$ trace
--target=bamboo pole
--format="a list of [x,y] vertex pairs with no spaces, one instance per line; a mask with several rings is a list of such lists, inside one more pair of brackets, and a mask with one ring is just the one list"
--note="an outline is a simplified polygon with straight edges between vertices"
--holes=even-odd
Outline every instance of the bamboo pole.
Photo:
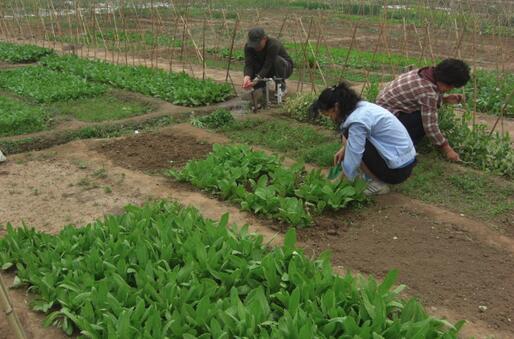
[[511,102],[514,95],[514,88],[509,95],[506,98],[504,102],[500,111],[500,113],[493,126],[489,134],[490,136],[493,133],[497,126],[500,121],[503,121],[504,113],[508,104]]
[[303,46],[302,51],[304,57],[304,61],[305,67],[307,67],[309,72],[309,76],[311,83],[311,91],[316,92],[314,77],[312,70],[309,64],[309,61],[307,49],[309,45],[310,36],[312,31],[313,24],[313,20],[312,16],[310,21],[308,32],[306,32],[301,18],[300,17],[296,17],[299,24],[299,28],[301,29],[300,33],[305,37],[305,42]]
[[[309,28],[309,32],[306,31],[301,18],[298,18],[299,23],[304,36],[306,36],[306,41],[304,51],[304,56],[306,61],[308,62],[307,48],[309,48],[309,50],[312,54],[317,68],[319,69],[320,75],[325,86],[326,86],[326,80],[324,76],[323,72],[317,59],[317,57],[310,43],[310,37],[314,19],[312,16],[310,21]],[[309,66],[309,72],[312,86],[312,90],[316,93],[316,91],[314,79],[311,68]]]
[[340,82],[342,81],[344,72],[345,72],[348,65],[349,58],[353,49],[354,43],[355,43],[357,28],[358,30],[358,25],[357,22],[354,26],[354,27],[352,35],[352,39],[342,68],[338,81]]
[[234,46],[237,30],[239,26],[240,22],[239,16],[238,16],[234,25],[234,28],[231,40],[231,44],[230,49],[228,62],[227,67],[225,82],[227,82],[230,74],[230,70],[232,57],[233,53]]
[[9,324],[13,330],[17,339],[26,339],[27,337],[20,321],[11,303],[8,293],[7,289],[3,281],[1,274],[0,275],[0,299],[2,310],[6,316],[7,320]]
[[202,39],[202,80],[205,80],[206,66],[205,54],[206,38],[205,31],[206,33],[206,26],[207,20],[205,16],[203,20]]
[[427,40],[428,45],[432,63],[435,64],[435,59],[432,46],[430,31],[430,24],[427,20],[425,27],[426,32]]
[[[380,43],[384,30],[383,24],[382,22],[380,29],[379,36],[377,40],[377,45],[376,43],[375,48],[372,56],[371,63],[373,64],[376,54],[377,54]],[[361,97],[365,88],[369,83],[369,69],[366,69],[365,78],[365,82],[361,89],[360,95]]]
[[407,45],[407,36],[406,21],[404,16],[403,18],[403,26],[402,24],[403,32],[403,39],[404,37],[403,46],[403,54],[407,57],[409,57]]
[[283,32],[285,26],[288,19],[288,16],[286,15],[283,20],[278,34],[277,37],[277,39],[281,39],[280,38]]

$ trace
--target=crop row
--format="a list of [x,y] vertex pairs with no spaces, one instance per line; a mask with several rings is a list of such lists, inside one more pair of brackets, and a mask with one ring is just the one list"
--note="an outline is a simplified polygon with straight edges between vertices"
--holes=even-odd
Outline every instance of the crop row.
[[142,66],[131,66],[119,65],[79,58],[75,56],[51,56],[41,60],[42,64],[51,69],[78,76],[87,80],[106,84],[150,96],[157,97],[177,105],[194,106],[200,106],[221,102],[232,96],[232,90],[229,84],[217,83],[210,79],[204,80],[195,79],[184,73],[174,73]]
[[22,45],[0,41],[0,60],[12,63],[26,63],[35,62],[39,60],[44,56],[54,54],[53,50],[32,45]]
[[416,300],[403,301],[398,296],[403,286],[392,289],[398,272],[392,270],[380,284],[373,279],[356,278],[351,275],[338,276],[333,273],[328,255],[311,262],[295,245],[296,236],[293,228],[286,234],[283,247],[268,249],[259,237],[228,227],[228,213],[217,222],[203,218],[197,210],[166,202],[155,202],[142,207],[128,206],[124,215],[112,216],[80,228],[70,225],[54,236],[24,227],[14,229],[8,224],[6,236],[0,240],[0,266],[3,270],[16,269],[15,287],[26,286],[37,295],[30,304],[34,309],[48,314],[45,323],[59,326],[68,334],[76,333],[89,338],[316,338],[456,338],[463,322],[452,325],[445,321],[430,317]]
[[247,210],[257,214],[262,214],[295,226],[306,226],[312,223],[312,214],[319,214],[328,209],[336,210],[346,207],[349,203],[364,200],[363,191],[366,185],[362,182],[357,182],[353,185],[345,181],[331,182],[324,177],[319,170],[306,172],[302,164],[297,164],[289,168],[283,166],[279,158],[273,155],[268,155],[260,151],[255,151],[245,145],[213,145],[213,151],[204,159],[189,161],[183,169],[178,171],[171,170],[169,174],[179,180],[188,182],[197,187],[208,190],[223,198],[239,203],[243,210]]
[[92,97],[104,93],[107,89],[106,85],[92,83],[87,81],[83,78],[72,74],[57,72],[42,66],[35,66],[3,71],[0,72],[0,88],[7,89],[21,96],[28,97],[39,103],[47,103],[59,101],[64,101],[86,97]]

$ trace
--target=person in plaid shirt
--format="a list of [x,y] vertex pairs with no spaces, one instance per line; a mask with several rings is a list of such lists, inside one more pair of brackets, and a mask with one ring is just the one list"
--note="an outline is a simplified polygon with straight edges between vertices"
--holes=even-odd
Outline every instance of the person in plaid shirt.
[[443,94],[455,88],[459,88],[465,85],[470,79],[470,68],[464,61],[455,59],[446,59],[434,67],[427,67],[410,71],[401,75],[387,85],[378,95],[376,103],[396,115],[406,128],[412,140],[415,145],[421,141],[426,135],[432,143],[440,149],[450,161],[460,161],[459,154],[455,152],[439,129],[437,111],[442,103],[455,104],[462,103],[465,99],[462,94],[452,94],[443,96]]

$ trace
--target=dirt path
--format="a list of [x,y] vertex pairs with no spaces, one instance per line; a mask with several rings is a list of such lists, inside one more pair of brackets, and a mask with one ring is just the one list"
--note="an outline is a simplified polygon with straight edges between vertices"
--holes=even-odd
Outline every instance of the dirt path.
[[[436,207],[393,194],[377,200],[376,204],[357,213],[353,211],[320,218],[317,227],[300,231],[301,244],[310,254],[331,248],[335,267],[342,273],[346,268],[382,277],[386,270],[395,267],[400,270],[400,282],[409,285],[408,294],[419,296],[433,315],[448,317],[452,321],[464,318],[470,320],[463,333],[464,337],[494,335],[498,338],[511,338],[514,334],[511,327],[514,290],[511,283],[514,277],[513,241],[496,233],[485,225]],[[231,221],[241,225],[248,223],[252,225],[252,230],[280,243],[282,239],[275,229],[276,224],[239,211],[235,206],[218,201],[186,185],[179,185],[160,175],[149,175],[144,172],[156,172],[174,165],[181,165],[189,158],[202,157],[210,150],[209,143],[223,143],[228,141],[226,137],[184,125],[171,126],[155,133],[115,139],[78,141],[43,151],[13,156],[0,169],[0,187],[7,187],[7,194],[0,196],[0,224],[10,220],[15,226],[24,221],[40,230],[55,233],[66,223],[85,224],[107,213],[121,213],[123,206],[128,203],[140,204],[150,199],[161,198],[172,198],[197,207],[208,217],[218,218],[227,211],[231,214]],[[36,338],[54,337],[61,338],[61,334],[41,328],[41,317],[27,310],[25,293],[17,290],[11,293],[24,324]],[[0,317],[0,333],[7,333],[5,317]],[[488,306],[487,311],[482,313],[477,310],[479,305]]]

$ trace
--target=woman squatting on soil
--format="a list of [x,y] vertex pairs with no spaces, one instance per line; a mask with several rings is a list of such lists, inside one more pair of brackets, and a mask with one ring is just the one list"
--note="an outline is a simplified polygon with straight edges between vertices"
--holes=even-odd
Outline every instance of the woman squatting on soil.
[[336,124],[341,132],[343,145],[334,157],[334,165],[341,165],[344,174],[350,181],[359,176],[366,180],[368,184],[365,193],[369,195],[378,194],[384,194],[389,192],[388,184],[399,184],[409,178],[416,163],[416,150],[407,130],[399,120],[387,110],[377,105],[363,100],[346,83],[342,82],[338,85],[324,90],[319,97],[310,107],[310,119],[315,119],[320,113],[331,118]]

